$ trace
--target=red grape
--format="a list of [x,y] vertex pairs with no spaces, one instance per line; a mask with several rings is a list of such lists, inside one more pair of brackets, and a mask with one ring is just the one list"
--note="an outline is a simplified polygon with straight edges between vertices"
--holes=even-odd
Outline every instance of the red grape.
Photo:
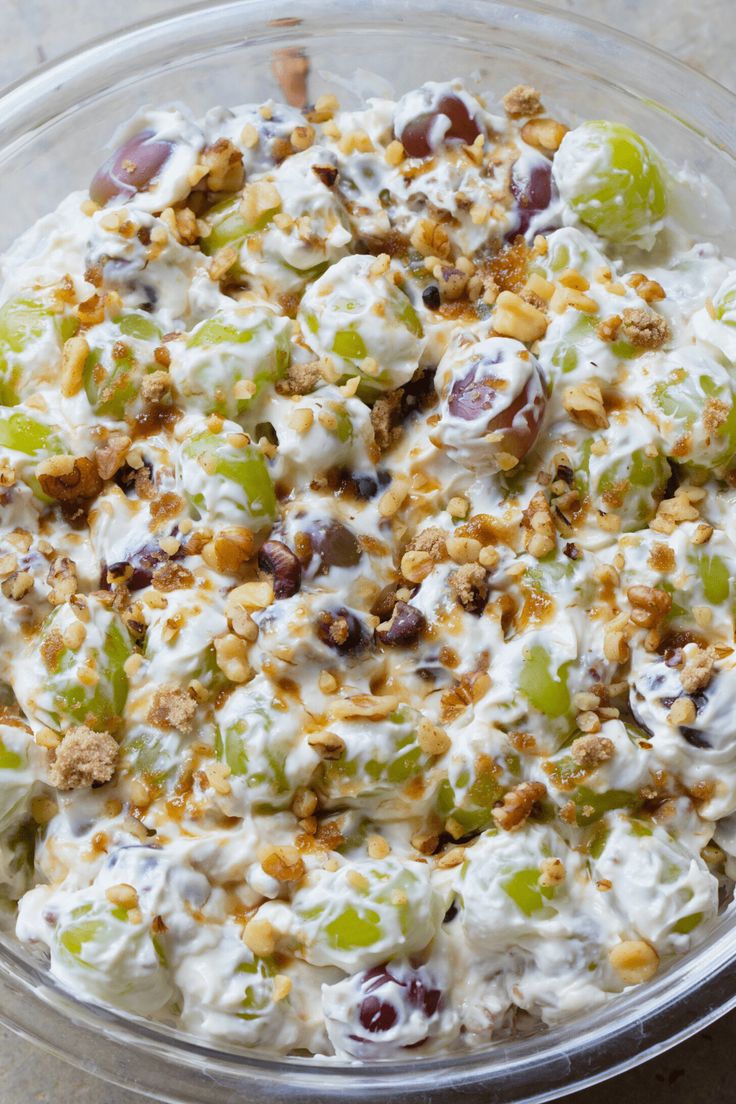
[[102,206],[115,197],[126,199],[145,189],[158,174],[172,152],[173,142],[157,138],[152,130],[146,129],[128,139],[119,147],[96,173],[90,185],[90,198]]

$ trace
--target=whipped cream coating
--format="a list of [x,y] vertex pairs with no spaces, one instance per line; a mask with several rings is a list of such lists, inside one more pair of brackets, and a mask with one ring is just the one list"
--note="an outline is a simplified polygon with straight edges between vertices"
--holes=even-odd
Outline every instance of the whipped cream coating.
[[705,939],[730,901],[736,862],[735,622],[736,262],[693,233],[680,211],[708,190],[622,124],[596,121],[569,128],[546,113],[533,89],[514,88],[500,106],[456,80],[345,110],[329,95],[301,110],[272,102],[215,108],[196,121],[183,106],[144,108],[114,136],[114,151],[91,183],[26,232],[0,260],[0,896],[3,918],[74,995],[178,1028],[214,1045],[359,1063],[473,1048],[587,1013],[653,977]]

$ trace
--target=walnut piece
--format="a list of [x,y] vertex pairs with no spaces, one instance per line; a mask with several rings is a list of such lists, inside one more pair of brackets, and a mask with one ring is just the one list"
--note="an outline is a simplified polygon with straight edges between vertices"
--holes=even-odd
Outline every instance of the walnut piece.
[[540,801],[547,793],[546,786],[539,782],[522,782],[505,794],[502,803],[492,810],[492,816],[497,825],[508,832],[521,826],[528,818],[531,813],[536,802]]
[[83,725],[68,729],[56,753],[56,758],[50,769],[51,784],[60,790],[69,790],[103,784],[110,781],[115,772],[118,754],[118,745],[112,736],[105,732],[97,732]]
[[124,434],[112,434],[104,444],[95,449],[94,456],[100,478],[104,480],[111,479],[123,465],[126,456],[132,445],[131,438]]
[[102,490],[103,482],[94,462],[87,457],[76,457],[69,455],[58,455],[46,458],[37,465],[35,473],[45,494],[61,503],[69,503],[95,498]]

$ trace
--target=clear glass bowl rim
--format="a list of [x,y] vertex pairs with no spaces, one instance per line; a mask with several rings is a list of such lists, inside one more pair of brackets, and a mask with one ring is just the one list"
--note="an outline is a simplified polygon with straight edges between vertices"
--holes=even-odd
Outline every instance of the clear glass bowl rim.
[[[494,1100],[494,1104],[529,1104],[558,1098],[626,1070],[684,1040],[736,1006],[736,940],[725,920],[705,944],[641,991],[627,993],[593,1016],[551,1029],[535,1037],[466,1054],[378,1063],[366,1068],[299,1058],[268,1058],[216,1050],[186,1036],[82,1002],[60,989],[37,962],[11,945],[0,943],[0,1022],[70,1063],[120,1085],[175,1104],[209,1104],[216,1090],[218,1104],[253,1101],[317,1104],[338,1098],[411,1102]],[[533,29],[537,43],[553,57],[562,57],[566,48],[589,57],[591,80],[608,82],[673,114],[705,141],[735,159],[736,94],[662,52],[601,24],[527,0],[466,0],[459,14],[455,0],[262,0],[231,0],[223,3],[202,3],[99,40],[44,66],[0,93],[0,160],[19,152],[49,123],[125,75],[128,67],[151,65],[176,44],[201,40],[204,47],[231,40],[235,27],[253,29],[252,39],[280,45],[293,37],[295,19],[306,35],[311,27],[369,28],[414,25],[418,34],[484,37]]]

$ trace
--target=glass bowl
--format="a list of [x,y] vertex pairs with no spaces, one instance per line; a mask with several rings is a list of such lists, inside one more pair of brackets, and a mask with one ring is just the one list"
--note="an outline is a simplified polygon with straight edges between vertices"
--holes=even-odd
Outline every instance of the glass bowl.
[[[301,48],[311,61],[310,98],[334,89],[346,105],[387,88],[398,94],[427,80],[463,76],[499,95],[516,82],[532,83],[544,91],[546,101],[565,116],[613,117],[644,131],[668,157],[704,172],[719,185],[731,210],[736,208],[736,96],[685,66],[614,31],[533,3],[477,0],[301,0],[239,0],[190,9],[98,43],[41,70],[0,96],[0,248],[92,175],[113,129],[142,104],[184,100],[197,114],[216,103],[235,103],[281,96],[272,69],[277,50]],[[334,1100],[400,1102],[492,1101],[496,1104],[555,1099],[633,1066],[688,1037],[736,1005],[736,943],[728,910],[702,946],[643,988],[631,991],[592,1015],[518,1041],[497,1044],[469,1054],[409,1059],[362,1067],[303,1058],[270,1058],[212,1049],[176,1032],[78,1001],[57,987],[41,963],[8,937],[0,939],[0,1021],[79,1067],[159,1100],[188,1104],[251,1102],[321,1104]],[[734,250],[736,227],[704,214],[702,231]]]

